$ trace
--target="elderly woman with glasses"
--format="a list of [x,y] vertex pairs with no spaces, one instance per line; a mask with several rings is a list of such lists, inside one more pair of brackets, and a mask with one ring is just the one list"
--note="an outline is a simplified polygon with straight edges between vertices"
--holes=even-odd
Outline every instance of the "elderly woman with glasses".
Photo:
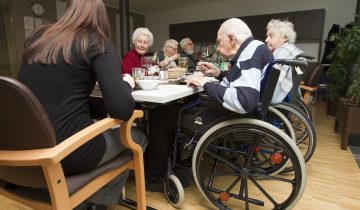
[[157,55],[159,59],[159,66],[163,68],[166,68],[177,67],[177,61],[180,56],[180,55],[178,52],[178,47],[179,43],[175,40],[173,39],[169,39],[164,42],[164,46],[162,50],[163,51],[158,52]]
[[123,58],[122,65],[122,73],[125,74],[132,74],[132,68],[135,67],[141,67],[141,57],[145,55],[153,44],[153,39],[154,41],[153,35],[148,28],[137,28],[133,33],[132,38],[132,42],[134,46],[134,48],[125,54]]
[[[296,34],[293,23],[286,20],[282,21],[277,19],[272,19],[267,26],[267,31],[266,35],[267,37],[265,41],[268,47],[273,53],[275,59],[294,59],[298,55],[304,53],[294,45],[296,38]],[[279,78],[274,94],[272,101],[272,103],[279,103],[283,101],[290,91],[293,85],[292,80],[292,73],[290,67],[286,65],[282,65],[280,68],[281,72]]]

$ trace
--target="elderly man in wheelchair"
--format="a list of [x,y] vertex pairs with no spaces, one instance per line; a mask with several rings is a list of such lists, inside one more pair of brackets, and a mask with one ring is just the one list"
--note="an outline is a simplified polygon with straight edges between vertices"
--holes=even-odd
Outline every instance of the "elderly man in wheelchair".
[[[150,141],[148,153],[148,165],[146,185],[147,190],[154,191],[164,191],[170,203],[176,207],[180,207],[184,199],[183,185],[188,185],[181,171],[192,170],[193,178],[199,190],[206,199],[218,209],[249,209],[253,205],[264,206],[265,209],[285,209],[292,208],[300,198],[305,188],[306,180],[305,163],[294,141],[283,131],[271,124],[263,120],[268,109],[277,80],[279,72],[267,67],[274,59],[272,54],[262,42],[253,39],[251,32],[247,25],[239,19],[233,17],[222,24],[217,35],[217,50],[224,58],[231,59],[231,69],[228,73],[222,72],[212,64],[204,62],[198,64],[204,73],[215,77],[221,81],[219,84],[208,81],[202,74],[195,74],[188,79],[188,84],[204,88],[209,99],[202,99],[183,105],[173,105],[159,106],[152,111],[150,122]],[[281,169],[287,165],[292,165],[291,173],[281,174]]]

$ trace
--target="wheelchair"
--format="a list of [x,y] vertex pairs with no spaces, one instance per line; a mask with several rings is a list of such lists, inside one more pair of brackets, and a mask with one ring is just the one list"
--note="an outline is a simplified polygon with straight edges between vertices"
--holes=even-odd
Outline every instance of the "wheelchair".
[[[314,127],[312,123],[311,113],[305,114],[308,109],[307,105],[303,102],[301,98],[297,97],[297,92],[302,78],[302,74],[298,74],[295,68],[299,68],[302,72],[306,73],[307,66],[307,62],[305,60],[301,60],[297,59],[293,60],[280,59],[273,62],[280,65],[288,65],[292,69],[293,81],[293,86],[288,97],[285,102],[282,102],[278,104],[270,105],[282,113],[283,113],[290,122],[294,130],[296,143],[301,151],[304,158],[305,162],[309,161],[314,153],[316,146],[316,132]],[[281,171],[284,173],[291,171],[291,166]],[[306,58],[313,58],[313,57],[306,55],[301,54],[299,57]]]
[[[266,86],[262,92],[261,102],[254,113],[243,115],[227,110],[210,101],[201,99],[185,106],[178,113],[178,125],[172,153],[168,161],[168,170],[164,181],[165,194],[169,202],[175,207],[180,208],[185,197],[183,188],[180,181],[172,171],[177,167],[185,168],[192,173],[195,184],[206,200],[218,209],[251,209],[254,205],[261,206],[265,209],[291,209],[300,199],[304,191],[306,183],[306,173],[305,162],[301,153],[296,144],[294,130],[288,118],[275,109],[269,106],[280,71],[269,66],[270,70],[266,80]],[[287,166],[291,166],[291,173],[279,173]],[[273,121],[267,122],[269,115]]]
[[[290,93],[290,96],[286,98],[285,102],[294,104],[295,106],[299,108],[299,111],[301,111],[308,117],[311,122],[313,121],[313,117],[311,113],[310,109],[307,104],[303,101],[301,96],[298,92],[299,87],[302,80],[304,76],[308,73],[307,68],[307,62],[305,66],[301,64],[300,63],[300,68],[303,72],[303,74],[298,74],[295,70],[294,66],[292,66],[293,83],[293,87]],[[312,60],[316,58],[314,56],[302,53],[302,54],[297,55],[294,59],[299,60],[306,62],[308,60]]]

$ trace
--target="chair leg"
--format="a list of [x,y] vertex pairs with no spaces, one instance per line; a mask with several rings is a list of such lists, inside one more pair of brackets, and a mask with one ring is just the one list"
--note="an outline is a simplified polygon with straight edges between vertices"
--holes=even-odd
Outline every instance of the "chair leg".
[[[132,209],[136,210],[137,208],[137,202],[127,198],[121,198],[118,203],[127,207],[131,209]],[[147,206],[146,205],[146,210],[157,210],[157,209]]]
[[[125,187],[124,185],[122,192],[121,197],[118,202],[118,204],[120,204],[129,208],[132,209],[136,210],[137,208],[137,202],[133,200],[126,198],[126,192]],[[146,210],[157,210],[157,209],[147,206],[146,205]]]
[[309,91],[305,91],[303,98],[303,102],[304,100],[305,104],[309,104],[308,103],[310,96],[311,92]]
[[137,209],[140,210],[145,210],[146,208],[145,186],[145,182],[144,165],[143,156],[139,154],[134,154],[134,163],[135,179],[136,191]]

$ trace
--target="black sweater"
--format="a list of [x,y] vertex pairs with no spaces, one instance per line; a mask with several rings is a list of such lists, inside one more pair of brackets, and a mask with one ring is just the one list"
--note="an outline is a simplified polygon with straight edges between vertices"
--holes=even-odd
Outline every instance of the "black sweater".
[[[129,84],[123,81],[122,77],[120,61],[115,48],[111,43],[106,43],[105,53],[101,53],[93,47],[89,47],[86,57],[87,63],[84,58],[76,53],[75,47],[72,48],[73,55],[71,59],[71,64],[66,64],[62,58],[55,65],[29,64],[23,61],[21,64],[19,73],[18,80],[28,86],[40,101],[48,115],[55,130],[57,140],[57,144],[86,127],[94,123],[89,114],[88,101],[97,79],[102,91],[106,108],[110,116],[116,118],[124,120],[128,120],[133,113],[135,102],[131,94],[132,89]],[[99,135],[77,150],[61,162],[66,175],[82,172],[94,168],[102,158],[106,149],[106,145],[103,135]]]

